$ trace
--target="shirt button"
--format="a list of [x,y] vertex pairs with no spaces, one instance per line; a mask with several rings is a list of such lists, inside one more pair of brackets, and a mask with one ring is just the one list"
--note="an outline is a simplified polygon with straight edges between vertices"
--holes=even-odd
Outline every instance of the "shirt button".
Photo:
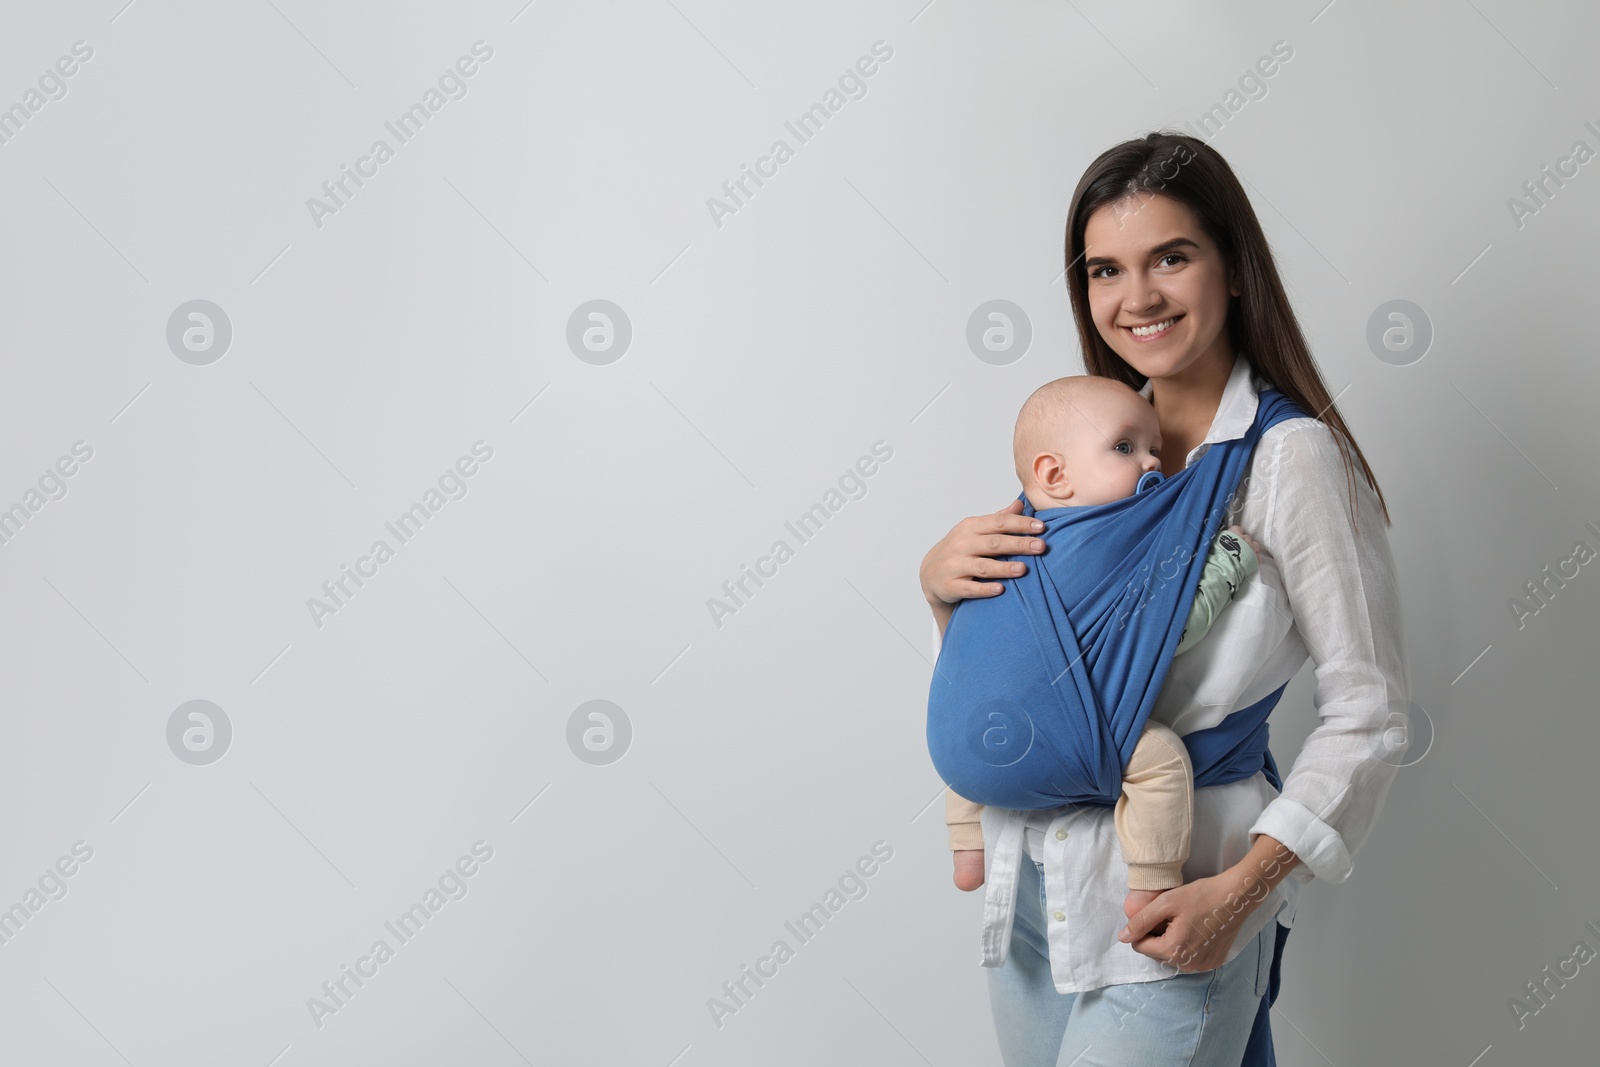
[[1056,836],[1058,840],[1063,840],[1067,838],[1068,834],[1064,829],[1058,829],[1056,832]]
[[1062,911],[1056,911],[1053,916],[1056,921],[1060,922],[1065,921],[1066,917],[1065,913]]

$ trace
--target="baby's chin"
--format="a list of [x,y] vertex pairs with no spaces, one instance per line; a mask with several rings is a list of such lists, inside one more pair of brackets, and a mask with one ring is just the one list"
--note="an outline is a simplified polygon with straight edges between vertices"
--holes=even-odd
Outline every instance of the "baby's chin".
[[1075,493],[1068,500],[1055,500],[1041,494],[1029,494],[1029,500],[1037,511],[1065,507],[1095,507],[1131,497],[1136,494],[1136,485],[1128,485],[1126,492],[1104,497],[1092,497],[1082,492]]
[[1111,503],[1135,495],[1135,487],[1130,486],[1127,492],[1092,500],[1087,500],[1080,498],[1075,499],[1076,506],[1092,507]]

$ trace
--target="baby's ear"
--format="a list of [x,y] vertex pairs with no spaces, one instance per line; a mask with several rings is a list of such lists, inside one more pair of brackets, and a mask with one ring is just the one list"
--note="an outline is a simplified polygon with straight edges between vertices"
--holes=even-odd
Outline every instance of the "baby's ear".
[[1072,488],[1067,478],[1064,465],[1060,456],[1049,452],[1042,452],[1034,456],[1031,466],[1035,482],[1044,490],[1056,496],[1069,496]]

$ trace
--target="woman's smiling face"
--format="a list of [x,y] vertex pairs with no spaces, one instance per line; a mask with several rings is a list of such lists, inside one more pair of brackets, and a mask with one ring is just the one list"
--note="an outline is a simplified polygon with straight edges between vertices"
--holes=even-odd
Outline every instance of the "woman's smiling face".
[[[1189,206],[1164,195],[1146,193],[1097,208],[1086,222],[1084,235],[1089,304],[1096,327],[1111,349],[1139,373],[1149,378],[1177,378],[1199,363],[1230,362],[1233,355],[1226,328],[1230,295],[1240,294],[1217,247],[1202,230]],[[1132,328],[1161,327],[1153,332]]]

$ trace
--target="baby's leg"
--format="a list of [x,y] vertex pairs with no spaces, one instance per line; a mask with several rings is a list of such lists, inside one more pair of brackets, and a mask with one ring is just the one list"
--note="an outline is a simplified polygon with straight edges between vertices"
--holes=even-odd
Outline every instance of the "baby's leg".
[[1130,918],[1163,891],[1182,884],[1182,866],[1188,857],[1193,816],[1193,774],[1186,747],[1172,729],[1150,720],[1140,738],[1123,777],[1123,792],[1114,810],[1114,823],[1129,871],[1129,894],[1124,910]]
[[954,864],[953,878],[957,887],[964,891],[971,891],[981,886],[985,880],[984,847],[981,825],[982,806],[962,797],[947,786],[946,791],[946,820]]

